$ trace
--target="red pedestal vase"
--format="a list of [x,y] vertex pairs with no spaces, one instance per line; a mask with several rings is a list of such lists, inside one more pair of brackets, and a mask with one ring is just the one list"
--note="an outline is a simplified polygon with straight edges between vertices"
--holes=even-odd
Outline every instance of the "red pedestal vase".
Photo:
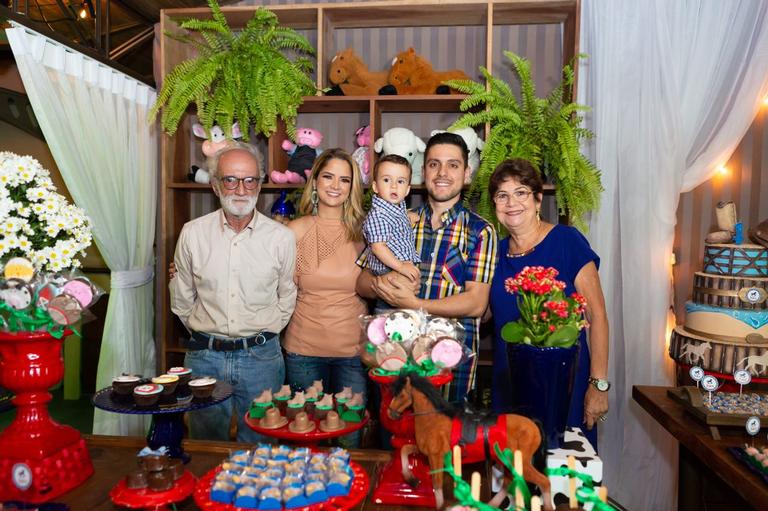
[[[429,465],[426,457],[420,454],[412,454],[409,458],[409,464],[414,475],[420,481],[414,488],[403,480],[400,451],[404,445],[415,444],[415,422],[413,416],[406,412],[402,417],[396,420],[390,418],[388,412],[392,397],[391,384],[398,378],[394,376],[379,376],[370,372],[371,378],[380,386],[382,395],[380,413],[380,420],[383,426],[393,434],[391,442],[394,448],[393,458],[377,473],[373,496],[374,502],[378,504],[406,505],[430,507],[435,508],[435,500]],[[430,382],[437,387],[444,385],[452,380],[452,373],[442,373],[428,378]]]
[[14,334],[0,331],[0,385],[14,392],[16,396],[12,402],[17,408],[16,418],[0,435],[0,501],[18,500],[30,503],[41,503],[52,499],[80,485],[93,473],[93,466],[84,441],[78,431],[71,427],[58,424],[51,419],[47,410],[47,403],[52,399],[48,389],[63,379],[64,367],[61,351],[63,339],[56,339],[46,332],[25,332]]

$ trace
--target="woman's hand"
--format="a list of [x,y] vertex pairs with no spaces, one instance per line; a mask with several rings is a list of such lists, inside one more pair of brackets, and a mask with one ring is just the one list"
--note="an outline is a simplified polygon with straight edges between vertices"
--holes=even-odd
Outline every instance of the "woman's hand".
[[169,264],[168,272],[169,280],[173,279],[175,276],[177,272],[177,270],[173,261]]
[[602,415],[603,417],[608,411],[608,392],[602,392],[596,389],[593,385],[589,384],[585,395],[584,406],[584,414],[583,421],[589,430],[591,430]]

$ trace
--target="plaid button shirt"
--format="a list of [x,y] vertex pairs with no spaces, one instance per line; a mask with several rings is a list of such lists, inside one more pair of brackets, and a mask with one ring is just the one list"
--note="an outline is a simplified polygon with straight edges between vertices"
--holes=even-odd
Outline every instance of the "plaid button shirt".
[[372,243],[384,242],[398,260],[419,263],[419,259],[415,249],[414,233],[410,223],[404,201],[396,205],[389,202],[374,194],[371,208],[363,225],[363,234],[368,245],[365,252],[365,256],[360,259],[364,267],[369,268],[376,276],[386,273],[391,270],[376,257],[370,248]]
[[[416,250],[421,259],[422,284],[419,295],[422,299],[437,299],[458,294],[465,291],[465,282],[491,283],[495,267],[497,246],[497,236],[494,228],[480,216],[467,209],[460,202],[441,215],[442,225],[436,229],[432,229],[432,211],[427,203],[415,210],[420,218],[413,228],[416,239]],[[454,370],[454,379],[446,389],[449,400],[461,400],[474,387],[477,364],[477,356]],[[457,318],[466,330],[465,344],[476,354],[478,350],[480,318]]]

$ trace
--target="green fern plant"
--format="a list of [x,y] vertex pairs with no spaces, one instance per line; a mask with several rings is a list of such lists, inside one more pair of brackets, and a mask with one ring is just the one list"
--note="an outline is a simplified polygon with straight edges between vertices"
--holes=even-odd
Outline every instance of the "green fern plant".
[[495,77],[484,67],[479,68],[489,87],[471,80],[454,80],[445,82],[448,86],[468,95],[460,104],[460,108],[465,114],[454,123],[451,129],[476,126],[489,123],[491,128],[481,155],[481,163],[466,198],[467,203],[474,205],[479,214],[493,221],[500,229],[492,200],[488,193],[489,179],[497,165],[507,158],[523,158],[529,161],[542,173],[554,182],[559,213],[568,216],[570,222],[585,232],[587,227],[584,217],[588,212],[598,208],[602,191],[599,170],[579,152],[579,141],[593,136],[592,132],[581,127],[582,117],[580,113],[589,109],[568,100],[574,78],[573,67],[569,65],[564,66],[562,82],[545,98],[537,98],[529,60],[505,50],[504,55],[511,61],[520,82],[520,101],[507,83]]
[[[246,138],[251,125],[259,133],[269,136],[276,130],[278,116],[285,121],[288,134],[294,139],[297,110],[305,95],[315,94],[316,89],[310,75],[313,68],[311,57],[316,51],[303,36],[289,28],[281,27],[275,14],[261,7],[256,10],[253,17],[241,31],[232,32],[216,0],[207,0],[212,12],[212,19],[186,19],[178,24],[189,33],[181,35],[165,32],[167,36],[191,45],[197,50],[197,56],[178,65],[167,75],[150,114],[151,120],[162,109],[161,126],[170,135],[174,134],[183,115],[191,103],[195,103],[200,122],[209,132],[215,123],[222,127],[227,137],[231,137],[231,127],[234,121],[238,121]],[[291,52],[296,56],[290,59],[285,52]]]

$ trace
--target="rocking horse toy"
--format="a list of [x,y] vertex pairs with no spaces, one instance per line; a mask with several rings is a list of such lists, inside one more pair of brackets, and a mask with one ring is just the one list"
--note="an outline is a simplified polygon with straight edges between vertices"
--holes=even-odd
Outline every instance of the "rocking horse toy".
[[[401,452],[404,479],[413,485],[419,482],[409,471],[407,459],[409,453],[416,450],[427,457],[432,474],[432,482],[437,510],[443,506],[443,467],[445,455],[456,444],[462,448],[462,463],[473,463],[496,458],[493,446],[496,442],[502,449],[521,450],[523,459],[523,475],[526,481],[538,486],[542,494],[545,510],[552,511],[550,480],[542,473],[545,464],[546,448],[542,441],[543,436],[539,427],[532,420],[520,415],[506,414],[480,421],[476,416],[462,414],[443,398],[439,391],[426,378],[413,374],[402,375],[394,382],[392,392],[394,396],[388,410],[389,418],[396,419],[402,416],[406,410],[411,409],[415,424],[415,445],[410,449],[403,448]],[[506,489],[511,479],[506,473],[502,488],[488,504],[497,507],[507,495]],[[537,470],[534,466],[534,461],[540,466]]]

